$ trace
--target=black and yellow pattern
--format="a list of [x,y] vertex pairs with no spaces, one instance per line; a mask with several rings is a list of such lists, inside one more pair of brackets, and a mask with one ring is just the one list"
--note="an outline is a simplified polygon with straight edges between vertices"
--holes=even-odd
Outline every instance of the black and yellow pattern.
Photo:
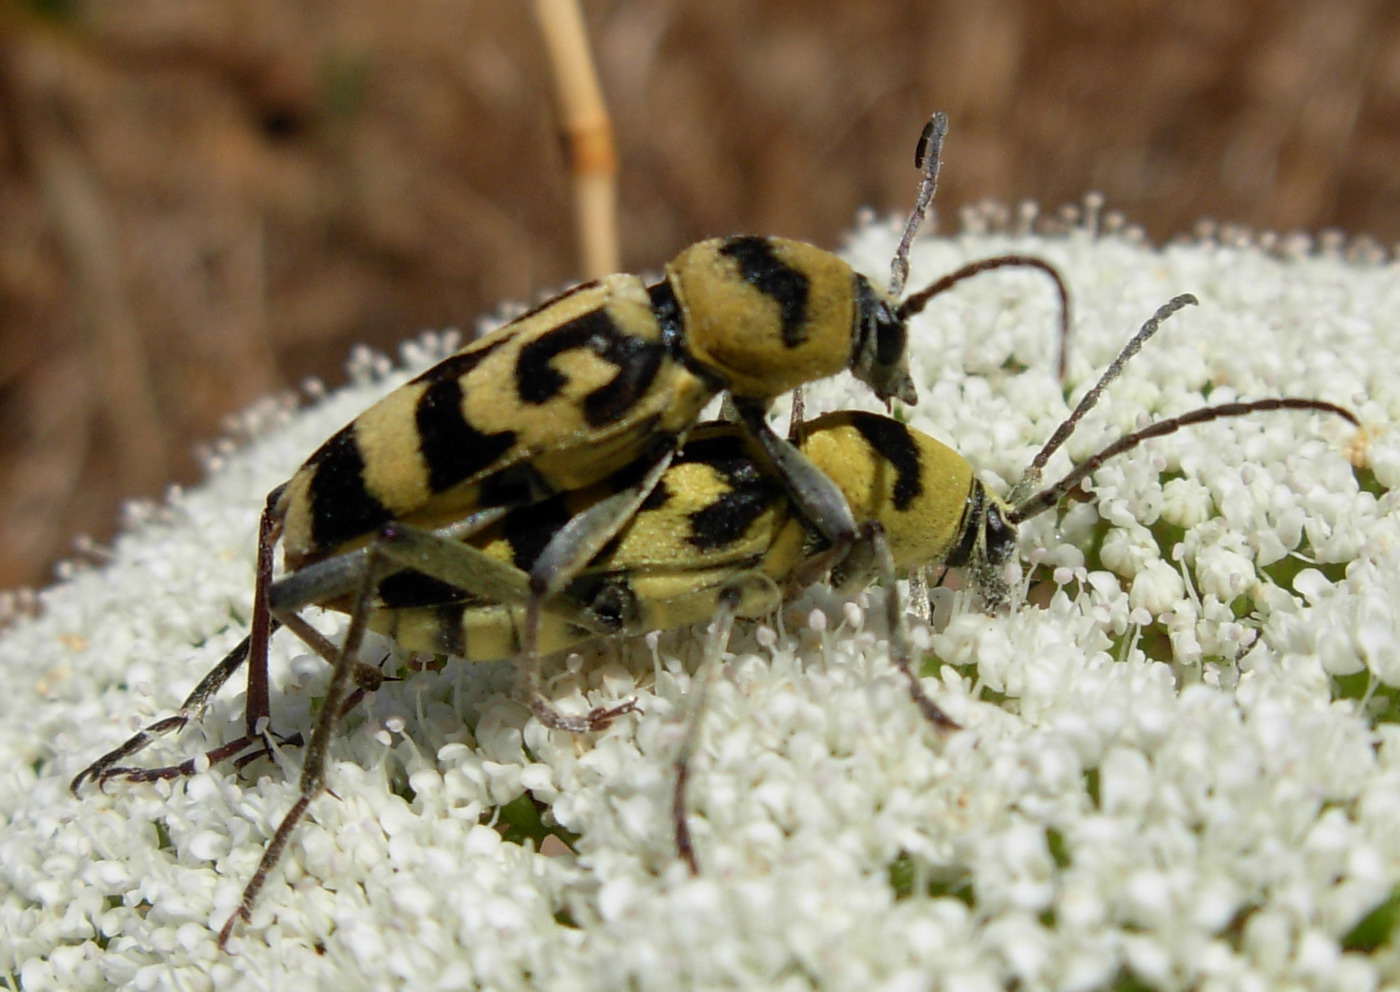
[[[753,618],[770,613],[801,588],[801,565],[827,548],[827,540],[798,513],[783,486],[736,424],[715,422],[697,428],[644,505],[601,555],[544,605],[537,647],[542,652],[560,651],[603,634],[629,635],[690,625],[717,614],[720,595],[748,574],[735,615]],[[828,414],[806,425],[800,450],[838,485],[861,525],[879,523],[899,571],[980,560],[1004,563],[1015,550],[1015,530],[1001,531],[990,546],[983,537],[989,506],[1002,506],[973,476],[968,463],[943,443],[886,416],[851,411]],[[406,648],[487,661],[512,658],[521,652],[524,617],[523,604],[493,602],[415,572],[399,572],[383,580],[369,624]],[[567,521],[619,488],[612,480],[588,490],[564,494],[512,511],[504,520],[470,539],[473,547],[528,574],[538,554]]]
[[904,365],[902,324],[888,318],[889,306],[845,262],[813,246],[773,238],[737,237],[699,243],[671,263],[665,281],[649,287],[635,276],[619,275],[578,287],[466,347],[372,406],[326,442],[293,476],[278,503],[289,570],[359,547],[390,520],[437,527],[482,507],[521,504],[595,484],[633,463],[653,461],[678,444],[708,401],[723,389],[763,403],[793,387],[856,366],[880,394],[914,398]]

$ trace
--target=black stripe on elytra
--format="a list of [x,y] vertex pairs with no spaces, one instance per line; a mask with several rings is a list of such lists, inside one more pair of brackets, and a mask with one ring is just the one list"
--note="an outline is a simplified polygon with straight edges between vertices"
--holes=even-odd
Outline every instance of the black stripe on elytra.
[[920,452],[905,425],[886,417],[857,412],[851,414],[850,422],[877,453],[894,467],[896,474],[893,490],[893,503],[896,510],[905,511],[924,491]]
[[[585,396],[583,403],[585,419],[592,426],[601,426],[615,421],[638,403],[654,382],[664,356],[664,345],[621,333],[609,322],[612,334],[598,353],[600,357],[618,367],[617,375]],[[595,350],[603,342],[595,341]]]
[[665,345],[639,338],[620,329],[606,311],[600,307],[548,331],[523,346],[517,358],[515,373],[517,393],[524,402],[541,405],[558,396],[568,382],[566,374],[551,364],[553,359],[566,352],[586,348],[603,360],[617,367],[618,374],[583,398],[584,417],[591,426],[599,426],[612,422],[637,403],[653,383],[665,354]]
[[420,453],[429,471],[429,486],[433,493],[440,493],[470,477],[485,471],[514,445],[517,435],[508,430],[488,434],[478,430],[466,420],[463,410],[463,392],[460,376],[451,376],[431,383],[419,399],[415,411]]
[[549,363],[563,352],[585,347],[596,334],[616,333],[616,329],[607,313],[599,308],[549,330],[523,345],[517,357],[515,372],[517,392],[522,401],[537,405],[544,404],[559,394],[567,383],[565,375]]
[[760,292],[772,298],[780,307],[783,344],[790,348],[796,348],[807,340],[806,327],[808,298],[810,282],[807,276],[779,260],[774,253],[768,238],[753,236],[737,236],[726,239],[719,249],[720,254],[733,258],[738,264],[741,277]]
[[384,607],[391,608],[428,606],[465,600],[467,594],[464,590],[429,575],[409,569],[391,574],[381,580],[378,586],[378,597]]
[[572,517],[562,495],[512,510],[505,518],[502,525],[502,533],[511,547],[513,564],[522,571],[529,572],[548,543]]
[[565,352],[589,347],[599,350],[592,342],[595,337],[608,338],[618,334],[615,323],[601,306],[548,330],[523,345],[517,357],[515,372],[517,393],[523,401],[537,405],[543,404],[559,394],[568,381],[564,373],[550,364],[556,357]]
[[487,477],[481,481],[478,503],[483,507],[497,507],[521,505],[545,499],[556,492],[539,471],[527,462],[518,462]]
[[391,519],[392,513],[366,489],[364,478],[365,462],[355,437],[355,426],[352,422],[335,434],[308,460],[313,470],[308,492],[311,510],[312,543],[319,549],[330,549],[373,530]]
[[474,343],[463,350],[453,354],[416,376],[411,382],[416,384],[425,382],[434,383],[450,378],[454,379],[464,377],[485,359],[508,341],[509,337],[502,337],[487,344]]
[[781,483],[760,471],[738,435],[720,435],[705,438],[686,446],[683,453],[686,460],[701,461],[711,466],[724,480],[728,488],[713,502],[689,515],[690,531],[687,541],[701,551],[720,548],[741,538],[756,519],[764,513],[784,491]]

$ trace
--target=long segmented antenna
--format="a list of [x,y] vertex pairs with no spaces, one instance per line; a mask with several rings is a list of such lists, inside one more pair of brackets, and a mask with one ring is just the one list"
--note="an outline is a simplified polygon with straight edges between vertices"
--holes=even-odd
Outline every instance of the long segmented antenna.
[[1193,294],[1180,294],[1161,306],[1124,347],[1095,384],[1085,395],[1067,419],[1061,423],[1034,458],[1020,481],[1012,489],[1007,501],[1015,505],[1022,494],[1032,489],[1039,483],[1043,469],[1050,458],[1070,436],[1080,420],[1094,407],[1107,387],[1118,378],[1126,364],[1159,329],[1164,321],[1187,305],[1198,305],[1199,301]]
[[1067,352],[1070,329],[1070,306],[1068,290],[1063,278],[1055,267],[1038,257],[1018,254],[1007,254],[978,260],[964,265],[902,301],[896,311],[899,318],[905,320],[921,312],[931,299],[967,279],[987,271],[1005,267],[1035,268],[1049,276],[1056,288],[1060,303],[1060,331],[1057,370],[1058,377],[1063,380],[1066,372]]
[[[948,126],[946,114],[937,111],[924,127],[915,150],[915,167],[923,173],[914,205],[892,262],[889,294],[890,300],[898,300],[907,283],[909,272],[909,254],[914,240],[925,219],[936,192],[941,160],[941,148]],[[896,313],[901,322],[921,312],[930,300],[970,277],[1000,267],[1031,267],[1045,272],[1054,282],[1060,301],[1060,339],[1057,368],[1061,382],[1065,377],[1070,319],[1069,295],[1064,280],[1056,269],[1042,259],[1018,254],[1008,254],[969,263],[941,278],[899,304]]]
[[923,172],[915,202],[903,235],[891,264],[891,274],[889,292],[891,298],[898,299],[907,281],[909,269],[908,255],[913,241],[925,218],[935,194],[940,166],[942,141],[947,131],[948,123],[946,115],[941,111],[933,114],[921,133],[915,152],[915,167]]
[[1009,523],[1018,524],[1049,509],[1085,478],[1109,460],[1151,439],[1173,433],[1184,427],[1219,419],[1243,416],[1258,412],[1277,410],[1303,410],[1334,414],[1359,427],[1359,420],[1351,411],[1326,401],[1288,397],[1244,402],[1235,402],[1206,407],[1148,425],[1119,439],[1078,465],[1060,481],[1013,506],[1007,517]]

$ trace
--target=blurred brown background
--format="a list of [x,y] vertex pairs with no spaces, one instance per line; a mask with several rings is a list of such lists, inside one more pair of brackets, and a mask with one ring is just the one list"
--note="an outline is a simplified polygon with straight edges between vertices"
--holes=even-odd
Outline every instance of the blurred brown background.
[[[0,0],[0,586],[44,583],[78,532],[110,536],[120,500],[198,478],[190,448],[221,433],[220,417],[313,373],[337,384],[352,343],[385,347],[426,327],[468,326],[479,313],[566,283],[576,274],[569,188],[557,139],[549,69],[528,5],[515,0]],[[902,212],[913,195],[912,142],[931,109],[948,110],[952,122],[939,198],[943,213],[985,197],[1057,206],[1095,188],[1158,240],[1189,230],[1204,215],[1276,230],[1335,228],[1400,240],[1400,7],[1391,0],[981,0],[841,2],[810,0],[584,0],[621,156],[620,231],[625,270],[654,270],[689,241],[736,231],[779,233],[833,246],[862,204]]]

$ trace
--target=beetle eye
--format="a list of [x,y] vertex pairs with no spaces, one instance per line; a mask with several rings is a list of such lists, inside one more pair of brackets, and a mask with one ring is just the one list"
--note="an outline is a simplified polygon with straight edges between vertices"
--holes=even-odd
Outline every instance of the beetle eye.
[[917,393],[908,372],[906,352],[907,335],[904,321],[888,301],[878,294],[864,277],[856,274],[856,323],[851,368],[856,377],[870,386],[881,400],[888,403],[893,397],[911,405],[917,402]]
[[876,362],[881,367],[888,367],[898,364],[904,356],[907,338],[906,327],[885,301],[879,300],[872,316],[876,338]]

